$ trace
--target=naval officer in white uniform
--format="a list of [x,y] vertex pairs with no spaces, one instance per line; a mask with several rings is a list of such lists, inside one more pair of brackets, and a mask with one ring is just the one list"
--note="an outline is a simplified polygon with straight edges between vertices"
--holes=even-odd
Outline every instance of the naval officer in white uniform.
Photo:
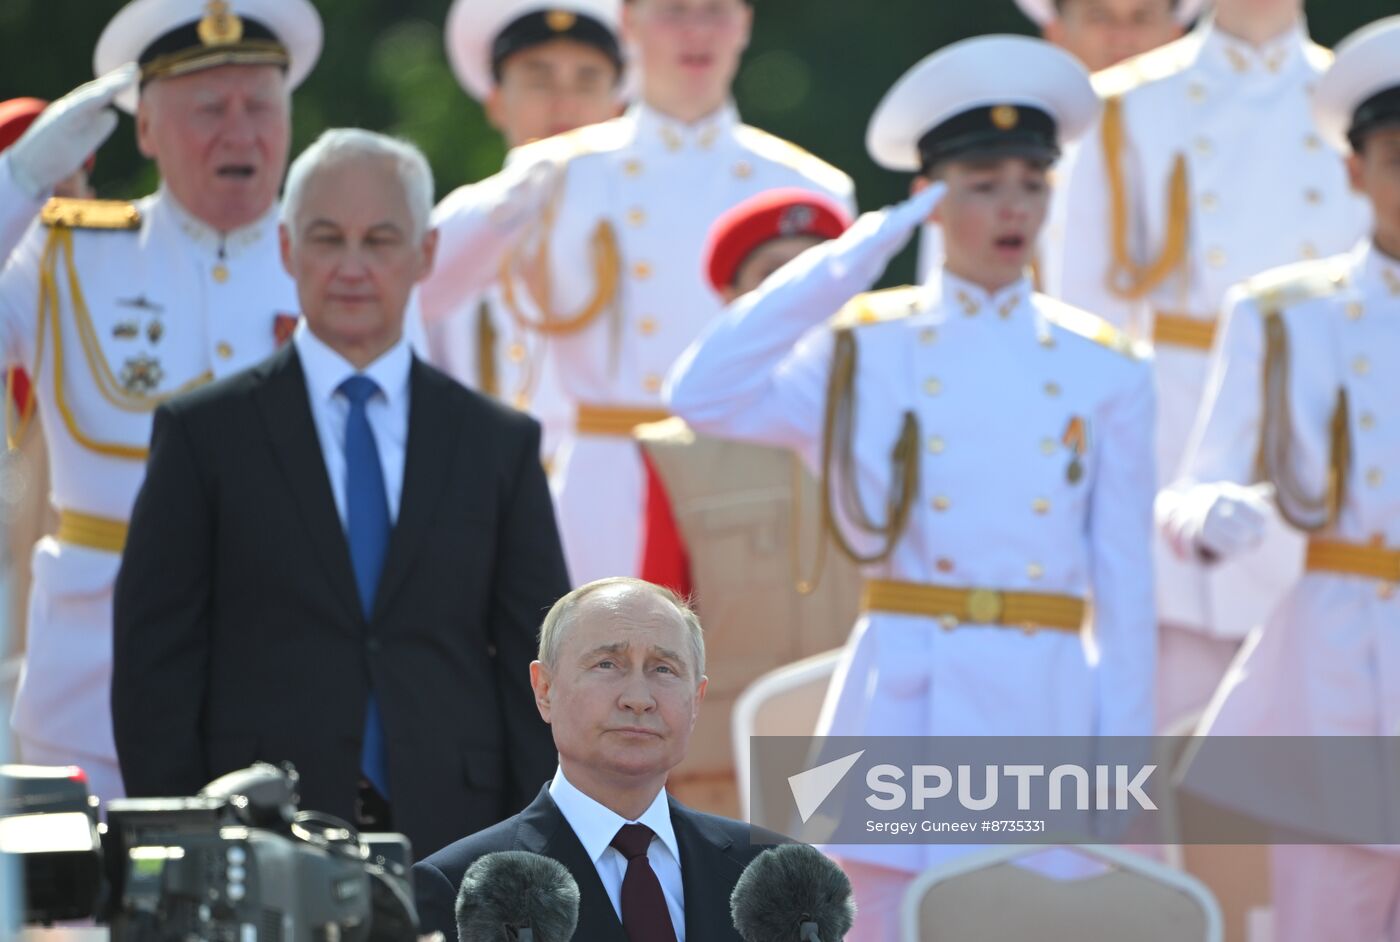
[[[1103,118],[1069,163],[1053,212],[1043,271],[1047,293],[1105,317],[1135,338],[1154,342],[1158,387],[1158,466],[1164,483],[1177,475],[1205,384],[1210,351],[1227,289],[1268,268],[1345,251],[1365,233],[1366,205],[1350,192],[1341,158],[1323,143],[1309,108],[1310,92],[1332,55],[1309,39],[1300,0],[1216,0],[1214,14],[1187,37],[1096,75],[1094,84],[1106,102]],[[1158,716],[1166,728],[1201,710],[1248,630],[1262,621],[1300,569],[1302,546],[1277,520],[1263,545],[1227,565],[1208,570],[1157,545],[1158,608],[1163,622]]]
[[35,545],[26,663],[12,720],[24,762],[82,765],[94,793],[105,799],[122,795],[109,716],[112,591],[132,502],[143,478],[152,410],[171,395],[248,366],[271,354],[296,324],[298,306],[293,285],[277,255],[276,199],[287,161],[291,90],[308,74],[320,51],[321,19],[307,0],[133,0],[113,17],[98,42],[94,71],[105,76],[127,62],[138,62],[139,78],[116,91],[115,103],[136,115],[139,147],[157,162],[163,182],[158,192],[135,202],[55,200],[47,204],[0,274],[0,354],[30,372],[48,449],[59,530]]
[[[1073,57],[1038,40],[997,35],[957,43],[919,63],[886,95],[866,137],[874,159],[890,169],[919,172],[921,193],[897,208],[863,216],[844,236],[807,251],[726,312],[685,354],[672,374],[667,401],[697,431],[793,447],[818,469],[839,542],[863,565],[867,579],[864,606],[828,693],[818,731],[830,735],[1146,735],[1151,731],[1155,629],[1151,572],[1153,388],[1150,368],[1105,321],[1034,292],[1027,272],[1049,200],[1048,170],[1063,143],[1084,133],[1099,109],[1087,74]],[[918,872],[954,850],[947,847],[865,845],[840,851],[861,911],[852,939],[897,939],[898,897]],[[947,262],[925,285],[862,295],[931,210],[947,234]]]
[[[1345,254],[1260,275],[1234,292],[1184,477],[1171,490],[1181,496],[1164,523],[1172,543],[1183,555],[1224,559],[1257,543],[1265,531],[1267,500],[1307,537],[1305,573],[1297,577],[1263,629],[1251,636],[1205,714],[1207,736],[1348,736],[1354,750],[1362,743],[1391,744],[1400,728],[1400,362],[1400,16],[1369,25],[1339,47],[1336,63],[1319,82],[1314,106],[1323,139],[1347,156],[1351,182],[1370,201],[1376,218],[1372,234]],[[1281,942],[1327,939],[1400,940],[1400,859],[1394,851],[1346,846],[1281,845],[1271,849],[1275,939]],[[1321,763],[1295,778],[1274,775],[1247,792],[1216,793],[1226,802],[1248,793],[1249,814],[1267,816],[1274,795],[1312,784],[1325,797],[1342,777],[1370,774],[1354,761],[1346,768]],[[1320,826],[1336,801],[1318,806],[1306,821],[1282,821],[1308,831]],[[1295,750],[1323,754],[1316,744]],[[1395,815],[1393,782],[1387,792]]]

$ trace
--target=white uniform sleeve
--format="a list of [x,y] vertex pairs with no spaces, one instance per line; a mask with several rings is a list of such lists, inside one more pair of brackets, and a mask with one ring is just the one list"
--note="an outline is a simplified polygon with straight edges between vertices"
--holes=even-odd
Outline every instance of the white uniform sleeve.
[[[1125,300],[1109,289],[1108,280],[1113,260],[1111,214],[1107,172],[1100,131],[1098,126],[1086,135],[1057,171],[1058,189],[1052,200],[1051,217],[1042,246],[1044,292],[1097,315],[1140,340],[1148,323],[1145,302]],[[1139,195],[1141,177],[1130,145],[1124,155],[1124,173],[1130,207],[1142,205]],[[1141,244],[1140,233],[1130,232],[1130,244]]]
[[1090,506],[1089,533],[1092,549],[1092,581],[1095,642],[1100,656],[1096,670],[1099,712],[1096,734],[1103,736],[1149,736],[1154,728],[1155,663],[1157,646],[1153,575],[1153,526],[1155,394],[1151,366],[1143,362],[1132,385],[1106,409],[1098,436],[1099,464]]
[[30,197],[14,181],[7,156],[0,156],[0,260],[6,259],[19,243],[29,225],[38,213],[44,201]]
[[9,255],[0,271],[0,366],[21,366],[33,374],[37,326],[40,261],[49,230],[34,219],[14,250]]

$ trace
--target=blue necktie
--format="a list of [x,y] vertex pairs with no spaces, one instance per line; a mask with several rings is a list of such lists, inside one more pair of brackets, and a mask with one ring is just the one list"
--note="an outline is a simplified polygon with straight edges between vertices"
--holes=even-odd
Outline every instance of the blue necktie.
[[[357,374],[345,380],[338,388],[350,404],[345,433],[346,485],[346,530],[359,597],[367,620],[371,615],[387,549],[391,527],[384,476],[373,432],[367,419],[366,403],[380,388],[370,377]],[[367,708],[361,765],[363,773],[385,799],[389,798],[386,752],[382,722],[372,688]]]

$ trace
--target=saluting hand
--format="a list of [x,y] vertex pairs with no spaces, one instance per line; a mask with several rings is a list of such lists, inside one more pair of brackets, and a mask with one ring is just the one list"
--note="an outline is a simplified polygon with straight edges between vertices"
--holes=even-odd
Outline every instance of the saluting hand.
[[36,200],[50,194],[55,185],[76,171],[116,128],[119,119],[110,107],[116,96],[137,79],[140,70],[135,63],[128,63],[74,90],[48,106],[7,153],[15,184]]

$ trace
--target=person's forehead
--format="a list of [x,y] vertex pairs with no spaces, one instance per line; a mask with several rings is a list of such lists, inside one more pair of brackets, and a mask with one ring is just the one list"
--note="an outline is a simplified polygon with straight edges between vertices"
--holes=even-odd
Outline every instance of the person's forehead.
[[599,588],[579,601],[572,620],[571,635],[588,648],[615,643],[649,646],[656,643],[665,643],[666,638],[681,639],[688,629],[676,607],[655,593],[628,586]]
[[557,38],[527,47],[509,56],[503,63],[503,72],[508,73],[514,65],[532,69],[544,69],[576,64],[606,69],[610,72],[616,71],[612,61],[602,50],[590,44],[567,38]]
[[150,85],[150,89],[161,89],[162,96],[169,94],[199,98],[211,98],[234,94],[279,94],[285,89],[285,75],[279,67],[267,65],[224,65],[179,76],[155,79]]
[[352,215],[361,216],[365,210],[386,222],[397,222],[399,217],[409,215],[408,199],[391,157],[375,154],[342,157],[316,168],[307,180],[301,215],[303,219],[317,218],[332,221]]

